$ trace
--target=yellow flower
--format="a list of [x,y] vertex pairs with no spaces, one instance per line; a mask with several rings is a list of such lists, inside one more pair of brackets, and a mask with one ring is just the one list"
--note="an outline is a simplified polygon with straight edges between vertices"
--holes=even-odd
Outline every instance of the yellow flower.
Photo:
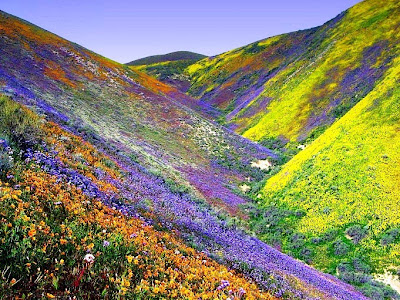
[[59,263],[61,264],[59,265],[63,265],[64,264],[64,260],[62,258]]
[[52,299],[56,298],[57,297],[49,293],[46,294],[47,298]]
[[130,255],[127,255],[126,258],[128,261],[128,263],[131,263],[134,257]]

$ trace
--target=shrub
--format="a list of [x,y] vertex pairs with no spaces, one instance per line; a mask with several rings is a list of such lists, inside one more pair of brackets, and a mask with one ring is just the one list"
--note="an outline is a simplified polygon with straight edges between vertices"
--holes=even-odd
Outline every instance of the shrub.
[[354,244],[358,244],[367,234],[368,233],[368,229],[359,225],[355,225],[348,228],[347,228],[345,233],[349,236]]
[[39,117],[25,107],[13,101],[9,98],[5,96],[0,96],[0,136],[7,137],[12,143],[16,144],[19,148],[24,149],[38,144],[42,137],[40,128],[41,126]]
[[350,249],[350,246],[344,242],[340,240],[338,240],[334,242],[333,245],[334,254],[337,256],[342,256],[348,253]]
[[355,258],[353,261],[353,265],[354,269],[356,272],[360,272],[368,274],[371,272],[371,268],[366,262],[359,258]]
[[370,281],[362,286],[360,289],[362,293],[371,299],[377,300],[390,299],[399,299],[399,297],[397,293],[388,286],[383,283],[375,281]]
[[356,285],[364,284],[371,281],[372,277],[366,274],[353,272],[344,272],[340,274],[339,278],[344,281],[351,284]]
[[13,164],[13,159],[12,154],[13,156],[13,151],[8,142],[7,141],[7,140],[0,138],[0,171],[2,171],[7,170],[11,168]]
[[295,233],[291,238],[291,247],[295,249],[298,249],[303,247],[305,243],[305,236],[303,234]]
[[7,147],[3,147],[1,142],[3,141],[0,138],[0,174],[2,174],[7,171],[13,167],[13,160],[12,153],[13,155],[11,148]]
[[381,239],[381,244],[384,246],[386,246],[395,242],[395,241],[400,235],[400,231],[398,228],[394,228],[389,230],[388,230]]

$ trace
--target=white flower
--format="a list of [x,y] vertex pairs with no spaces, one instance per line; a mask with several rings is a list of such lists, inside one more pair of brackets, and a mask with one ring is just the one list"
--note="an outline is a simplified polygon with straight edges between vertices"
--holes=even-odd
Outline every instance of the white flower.
[[91,264],[94,262],[95,258],[92,254],[86,254],[84,258],[84,262]]
[[306,148],[306,145],[301,145],[303,144],[299,145],[298,144],[297,148],[303,150]]

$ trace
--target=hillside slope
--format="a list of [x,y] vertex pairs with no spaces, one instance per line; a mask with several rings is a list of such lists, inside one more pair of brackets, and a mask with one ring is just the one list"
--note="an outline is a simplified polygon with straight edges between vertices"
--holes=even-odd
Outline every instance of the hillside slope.
[[271,145],[300,144],[314,139],[328,127],[368,94],[380,80],[395,56],[393,51],[399,42],[400,4],[395,0],[384,1],[374,0],[366,0],[349,9],[322,26],[310,29],[273,37],[212,57],[201,60],[185,69],[191,83],[188,93],[204,102],[208,102],[220,110],[220,120],[245,137]]
[[[41,120],[36,114],[0,94],[0,209],[1,221],[0,266],[3,271],[0,280],[0,299],[45,299],[77,297],[81,299],[115,299],[119,298],[142,299],[168,298],[193,299],[201,297],[205,299],[225,299],[230,293],[221,286],[221,282],[229,281],[233,294],[239,298],[245,293],[251,299],[275,299],[242,276],[216,263],[192,248],[186,246],[175,233],[157,230],[143,218],[132,217],[136,212],[132,209],[133,197],[129,198],[130,204],[123,203],[129,178],[141,178],[144,185],[145,175],[127,168],[80,138],[60,128],[57,124]],[[174,196],[166,191],[165,195]]]
[[[125,163],[122,156],[117,160],[103,153],[79,137],[64,130],[54,123],[45,121],[30,111],[6,97],[0,95],[0,189],[1,201],[0,210],[3,224],[0,263],[4,270],[0,282],[0,295],[8,297],[19,296],[33,298],[73,295],[77,296],[110,297],[126,296],[138,299],[168,298],[195,299],[200,296],[206,299],[224,299],[229,296],[239,299],[275,299],[270,293],[286,299],[366,299],[349,286],[332,277],[321,273],[271,248],[218,218],[215,212],[193,200],[188,194],[170,190],[160,178],[146,172],[140,165]],[[205,254],[225,263],[229,268],[222,266],[207,258]],[[182,237],[201,251],[185,246],[181,241]],[[246,277],[232,270],[243,270]],[[153,201],[153,207],[148,207],[148,201]],[[260,292],[259,287],[269,292]]]
[[[162,83],[142,73],[131,70],[127,67],[111,61],[38,28],[2,13],[0,27],[1,36],[0,61],[0,70],[1,90],[10,95],[20,97],[21,102],[33,107],[76,132],[81,132],[94,141],[101,140],[102,144],[143,164],[157,172],[180,183],[196,191],[199,197],[219,205],[229,211],[237,211],[237,204],[242,203],[243,199],[232,192],[240,190],[236,187],[249,177],[253,179],[261,178],[262,172],[256,168],[251,167],[251,162],[269,157],[269,151],[238,136],[205,119],[182,104],[194,103],[193,99]],[[216,182],[214,189],[210,191],[207,180]]]
[[[392,279],[392,287],[398,289],[400,270],[400,135],[400,46],[392,50],[394,58],[383,78],[367,96],[309,146],[285,165],[279,173],[268,180],[259,198],[264,208],[263,216],[255,217],[254,228],[268,243],[277,243],[285,251],[343,279],[362,288],[373,299],[382,299],[386,296],[373,285],[369,285],[371,275],[383,279]],[[400,38],[400,30],[395,33]]]
[[[226,280],[219,287],[216,283],[222,276],[228,277],[223,267],[216,265],[204,269],[199,266],[207,263],[192,248],[241,273],[248,279],[232,274],[229,280],[248,286],[254,298],[269,298],[268,294],[259,294],[252,283],[276,296],[287,298],[366,299],[354,288],[329,275],[324,274],[270,247],[239,227],[240,222],[230,216],[247,218],[247,213],[239,207],[249,201],[237,187],[244,182],[258,182],[265,172],[251,165],[255,161],[274,158],[271,151],[222,128],[183,105],[193,103],[193,99],[142,73],[108,60],[79,46],[5,13],[0,13],[0,91],[56,123],[45,123],[46,130],[33,138],[36,130],[21,131],[28,123],[20,114],[25,108],[15,108],[4,99],[2,114],[4,130],[1,156],[8,173],[2,173],[2,197],[11,201],[2,203],[4,246],[1,253],[11,253],[2,263],[6,273],[11,271],[6,267],[10,258],[15,266],[2,283],[2,291],[13,286],[23,291],[25,282],[36,284],[46,277],[38,291],[58,291],[61,286],[60,278],[49,271],[62,269],[60,255],[72,254],[63,284],[69,284],[67,294],[82,282],[97,291],[111,282],[113,291],[137,293],[144,298],[149,294],[174,298],[174,288],[166,288],[167,280],[179,283],[181,298],[228,296]],[[19,278],[7,282],[9,276],[25,274],[24,269],[38,263],[51,269],[27,278],[17,286]],[[112,264],[123,260],[125,255],[128,264],[137,265],[143,259],[147,273]],[[100,257],[107,266],[102,270],[95,267],[97,277],[86,270]],[[192,247],[174,246],[175,240],[153,229],[169,232]],[[14,249],[17,245],[23,251],[34,251],[35,259],[30,263]],[[106,260],[102,253],[114,240],[117,246]],[[201,272],[218,272],[208,286]],[[77,260],[86,250],[98,250],[83,260]],[[68,245],[68,251],[58,252],[57,244]],[[107,237],[113,241],[101,241],[108,228],[113,229]],[[129,239],[138,237],[138,245],[128,243]],[[55,226],[54,235],[48,235],[49,226]],[[18,204],[18,214],[24,209],[26,213],[15,215],[14,209]],[[70,229],[59,222],[66,220]],[[110,270],[119,271],[114,278]],[[177,270],[179,262],[186,267]]]

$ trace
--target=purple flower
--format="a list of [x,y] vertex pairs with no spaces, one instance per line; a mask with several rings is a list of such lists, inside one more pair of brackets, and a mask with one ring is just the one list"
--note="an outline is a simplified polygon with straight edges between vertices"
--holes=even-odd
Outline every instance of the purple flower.
[[110,242],[106,240],[104,240],[103,243],[103,247],[108,247],[110,244]]
[[229,281],[227,280],[222,280],[220,286],[217,287],[217,290],[220,290],[224,289],[230,285]]

